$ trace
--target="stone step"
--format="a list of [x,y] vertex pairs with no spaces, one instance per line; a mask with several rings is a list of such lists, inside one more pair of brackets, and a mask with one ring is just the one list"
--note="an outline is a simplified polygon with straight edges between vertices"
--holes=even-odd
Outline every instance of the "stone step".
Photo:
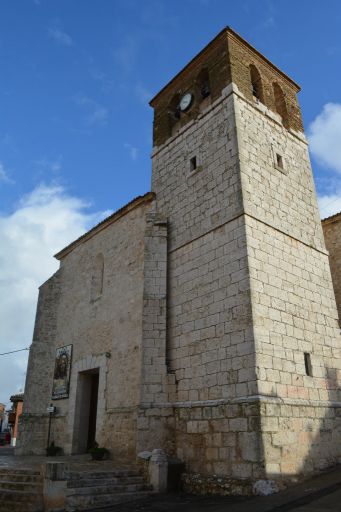
[[38,503],[42,502],[42,495],[39,491],[39,493],[27,491],[16,490],[0,489],[0,503],[5,502],[11,503],[12,502],[34,503]]
[[77,471],[71,470],[69,473],[70,479],[74,480],[77,479],[90,478],[97,479],[95,478],[116,477],[130,477],[140,476],[140,472],[138,470],[130,469],[116,469],[118,470],[100,471],[96,471],[92,472],[88,471]]
[[135,501],[149,496],[152,493],[149,491],[143,492],[141,491],[137,493],[136,492],[128,493],[114,493],[98,495],[75,495],[67,497],[66,504],[66,512],[72,512],[90,510],[107,507],[123,503],[127,503],[131,501]]
[[12,502],[1,501],[0,504],[0,512],[43,512],[43,504],[30,503],[26,503],[18,501],[10,501]]
[[0,479],[0,490],[4,489],[7,490],[14,490],[31,491],[38,492],[42,493],[43,485],[42,481],[32,482],[12,481],[8,480]]
[[94,495],[118,493],[130,493],[143,491],[150,490],[150,487],[143,483],[141,484],[132,484],[118,485],[120,484],[112,485],[101,485],[85,487],[81,487],[67,488],[65,491],[66,496],[81,495],[88,495],[92,494]]
[[68,488],[96,486],[97,485],[122,485],[139,484],[143,484],[144,480],[142,476],[137,476],[135,477],[125,477],[121,478],[117,477],[101,478],[102,479],[96,478],[88,478],[76,479],[68,480],[67,486]]
[[41,474],[39,470],[34,470],[27,468],[1,468],[0,466],[0,479],[3,475],[7,475],[9,474],[13,475],[32,476],[40,476]]
[[42,481],[42,477],[39,475],[21,474],[8,472],[8,473],[0,475],[0,481],[4,481],[5,480],[15,482],[35,482],[39,483]]

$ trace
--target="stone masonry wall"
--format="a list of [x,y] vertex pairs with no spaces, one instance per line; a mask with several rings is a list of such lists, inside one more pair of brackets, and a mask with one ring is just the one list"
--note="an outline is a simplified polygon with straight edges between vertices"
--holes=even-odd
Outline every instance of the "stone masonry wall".
[[46,409],[51,402],[51,388],[52,384],[51,375],[53,373],[55,352],[54,348],[57,325],[57,310],[60,299],[61,289],[61,272],[60,270],[40,287],[37,308],[33,339],[30,350],[25,387],[25,397],[23,411],[19,425],[19,433],[16,448],[16,454],[44,454],[47,443],[47,428],[48,416]]
[[[254,355],[244,225],[241,216],[242,208],[233,102],[230,96],[232,89],[227,87],[221,100],[213,104],[196,123],[188,126],[170,143],[153,155],[153,190],[157,195],[157,210],[169,219],[168,319],[167,357],[170,371],[175,375],[174,384],[169,386],[169,400],[202,400],[245,395],[255,392]],[[190,173],[189,162],[192,155],[196,155],[200,167],[194,172]]]
[[[261,104],[254,101],[248,101],[236,86],[234,86],[236,119],[238,130],[238,142],[240,155],[244,210],[247,215],[254,217],[271,226],[308,245],[325,252],[325,247],[317,202],[315,189],[306,141],[303,135],[295,136],[283,127],[280,117]],[[277,165],[276,154],[282,157],[283,169]]]
[[329,253],[329,260],[331,271],[334,290],[337,307],[338,308],[339,322],[341,328],[341,215],[340,213],[322,221],[322,224],[326,246]]
[[140,395],[140,402],[145,404],[163,402],[167,399],[166,380],[167,369],[166,362],[166,342],[167,330],[166,318],[167,296],[167,223],[166,219],[154,213],[147,215],[147,222],[144,243],[144,279],[142,325],[141,370]]
[[[232,90],[229,86],[223,92],[221,97],[213,103],[199,117],[180,130],[178,135],[173,137],[160,149],[154,148],[152,159],[153,166],[152,177],[152,189],[156,194],[157,211],[168,218],[170,223],[170,232],[168,246],[169,251],[182,246],[243,213],[238,161],[238,150],[236,142],[236,132],[233,102],[230,95]],[[195,156],[197,160],[197,168],[191,172],[190,159]]]
[[238,397],[256,393],[255,358],[251,320],[250,293],[243,218],[239,217],[169,254],[169,272],[171,279],[169,290],[168,329],[168,356],[171,371],[175,379],[175,387],[173,393],[170,387],[170,400],[190,401]]
[[[165,449],[170,456],[175,456],[186,462],[186,471],[188,475],[200,475],[202,482],[206,482],[209,475],[218,475],[228,487],[226,494],[235,492],[239,482],[245,480],[242,484],[241,494],[250,494],[251,482],[265,476],[262,469],[263,453],[262,440],[260,432],[259,404],[236,399],[226,400],[217,400],[179,402],[171,404],[164,404],[144,412],[141,410],[138,422],[140,429],[145,431],[152,430],[155,434],[154,446],[158,445]],[[188,482],[185,486],[188,490],[198,492]],[[220,489],[218,493],[224,493],[224,489]],[[206,484],[202,483],[201,491]]]
[[[247,258],[245,225],[243,217],[238,152],[231,85],[224,90],[221,98],[207,107],[195,122],[186,125],[160,149],[156,148],[153,154],[153,189],[157,199],[157,211],[168,218],[169,229],[168,242],[168,297],[167,320],[168,402],[140,412],[138,423],[141,432],[153,431],[159,444],[169,452],[185,460],[188,472],[199,471],[207,476],[214,470],[232,478],[251,477],[256,463],[255,454],[252,460],[243,457],[247,443],[259,438],[254,420],[247,419],[243,406],[224,405],[236,399],[256,394],[255,358],[251,316],[251,306]],[[189,161],[194,155],[197,159],[198,168],[190,173]],[[153,446],[146,444],[140,448],[147,449]],[[231,447],[236,441],[235,452]]]
[[[40,302],[32,354],[41,351],[37,358],[32,356],[28,374],[26,408],[25,412],[36,417],[37,422],[43,424],[40,419],[51,400],[55,351],[56,347],[73,344],[73,356],[69,398],[53,401],[58,411],[53,425],[55,440],[67,453],[74,448],[73,437],[76,433],[76,422],[79,406],[77,396],[78,379],[76,373],[100,367],[100,394],[98,403],[97,424],[102,427],[97,431],[97,442],[104,443],[114,454],[135,456],[136,410],[140,397],[143,291],[144,281],[144,236],[146,223],[145,219],[152,206],[150,200],[131,210],[118,220],[78,245],[63,258],[56,278],[44,285],[44,291],[48,286],[49,295],[44,295]],[[102,290],[94,297],[91,291],[97,258],[99,254],[103,254],[104,268]],[[126,428],[130,433],[124,440],[110,432],[124,432]],[[26,453],[31,449],[27,440],[22,443],[21,448]],[[42,451],[45,447],[45,439],[42,446],[35,438],[35,445]]]
[[326,401],[312,401],[281,399],[267,400],[261,404],[261,420],[262,442],[264,457],[264,466],[267,478],[275,480],[280,484],[284,483],[297,482],[297,478],[301,477],[305,478],[310,475],[332,466],[340,462],[341,424],[341,411],[340,402]]
[[[337,372],[337,379],[341,378],[340,367],[340,354],[341,342],[327,256],[249,217],[247,227],[250,269],[258,371],[259,391],[268,395],[315,400],[338,400],[337,383],[331,390],[326,384],[326,370]],[[313,377],[306,375],[304,353],[310,353]]]
[[[305,141],[288,133],[268,111],[260,111],[258,106],[245,100],[236,89],[235,95],[244,207],[255,344],[257,383],[260,396],[278,398],[283,406],[264,404],[261,409],[261,423],[266,468],[272,478],[308,473],[334,463],[341,456],[340,443],[340,416],[341,342],[327,253],[324,244],[307,148]],[[276,167],[274,151],[281,152],[284,164],[283,169]],[[310,358],[311,366],[309,375],[305,363],[305,353]]]

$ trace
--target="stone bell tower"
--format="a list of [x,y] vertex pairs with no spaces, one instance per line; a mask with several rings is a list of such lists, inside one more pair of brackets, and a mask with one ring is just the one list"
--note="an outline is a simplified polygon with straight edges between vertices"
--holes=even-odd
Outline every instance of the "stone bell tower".
[[[156,193],[157,212],[168,219],[168,270],[166,355],[168,372],[164,381],[168,399],[152,406],[159,418],[165,446],[185,462],[187,469],[186,484],[188,489],[207,490],[213,484],[216,490],[222,485],[234,492],[249,492],[263,480],[286,481],[298,475],[306,475],[338,461],[341,453],[340,352],[341,343],[327,253],[324,243],[308,152],[297,97],[299,86],[230,28],[225,28],[150,101],[154,111],[154,133],[152,190]],[[150,428],[147,419],[141,430]],[[201,473],[200,483],[192,476]]]

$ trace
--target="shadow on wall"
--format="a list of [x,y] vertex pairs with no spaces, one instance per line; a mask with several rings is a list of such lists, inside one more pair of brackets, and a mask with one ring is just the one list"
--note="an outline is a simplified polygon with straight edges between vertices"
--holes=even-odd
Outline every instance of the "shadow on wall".
[[[281,398],[273,395],[274,403],[261,404],[262,454],[266,479],[276,481],[279,487],[295,482],[336,464],[341,461],[341,413],[339,381],[337,369],[326,368],[325,377],[320,379],[319,386],[328,393],[328,400],[317,401],[313,404],[304,400],[294,400],[284,403]],[[278,431],[275,427],[277,417]]]

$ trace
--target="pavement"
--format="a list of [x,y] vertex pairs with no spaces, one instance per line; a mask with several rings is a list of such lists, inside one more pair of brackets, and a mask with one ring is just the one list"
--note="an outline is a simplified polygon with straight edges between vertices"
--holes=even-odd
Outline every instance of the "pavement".
[[104,509],[96,509],[96,512],[284,512],[288,511],[297,512],[341,512],[341,464],[332,470],[319,475],[271,496],[239,497],[197,496],[182,494],[175,494],[155,495],[141,501],[118,505]]
[[5,446],[0,446],[0,458],[3,456],[14,456],[14,447],[13,447],[9,445],[3,445]]

